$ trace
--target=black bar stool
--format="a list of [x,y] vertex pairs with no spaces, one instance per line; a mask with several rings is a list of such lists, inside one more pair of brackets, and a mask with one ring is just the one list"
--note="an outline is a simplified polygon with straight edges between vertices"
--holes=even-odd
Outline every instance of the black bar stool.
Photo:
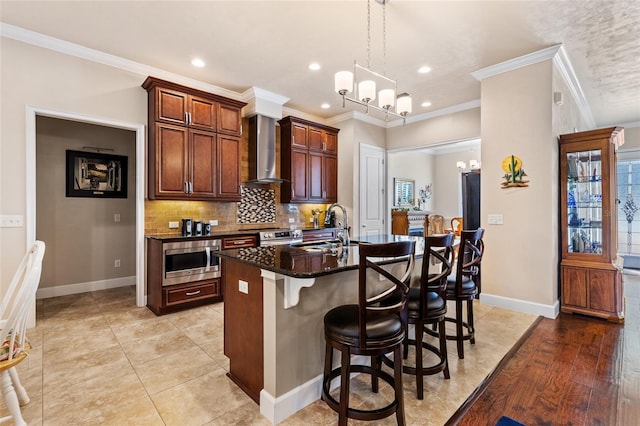
[[[415,243],[411,240],[380,244],[362,244],[358,246],[359,256],[358,304],[337,306],[327,313],[324,318],[324,323],[326,346],[322,398],[330,408],[339,413],[339,425],[346,425],[348,418],[360,420],[378,420],[395,413],[399,425],[405,424],[402,378],[402,344],[405,334],[405,322],[400,315],[405,312],[406,296],[414,264]],[[384,407],[371,410],[362,410],[349,407],[350,374],[354,372],[365,373],[372,376],[371,392],[378,393],[378,379],[382,379],[394,388],[395,399]],[[381,369],[381,357],[393,351],[395,361],[393,377]],[[403,268],[402,274],[398,278],[373,261],[382,262],[384,257],[384,264],[393,259],[398,262],[392,268]],[[371,365],[351,365],[351,355],[371,356]],[[340,391],[339,402],[330,393],[331,381],[340,376]],[[333,348],[341,352],[341,366],[333,369]],[[381,281],[378,274],[384,276],[389,282]],[[371,277],[367,281],[367,271]],[[386,303],[392,299],[397,302]]]
[[[417,399],[423,399],[423,375],[431,375],[443,372],[445,379],[450,379],[447,353],[445,323],[447,308],[446,298],[447,278],[451,273],[452,269],[453,247],[454,233],[447,234],[433,235],[425,237],[425,246],[422,262],[422,269],[418,286],[413,285],[410,289],[407,298],[407,326],[404,343],[404,358],[407,359],[409,344],[415,348],[415,366],[404,364],[403,369],[404,373],[415,375],[417,387]],[[439,348],[423,340],[424,333],[431,334],[426,325],[438,326],[437,336],[439,340]],[[428,366],[423,366],[423,349],[435,354],[438,360],[435,364]],[[408,324],[414,324],[415,338],[409,340]],[[437,273],[429,273],[430,265],[439,265],[440,271]]]
[[[478,292],[478,282],[480,275],[480,266],[484,250],[484,245],[483,241],[484,229],[480,228],[476,230],[461,230],[460,242],[458,250],[455,274],[450,276],[447,281],[446,299],[455,301],[456,307],[455,318],[446,317],[446,321],[456,323],[456,335],[446,335],[447,340],[456,340],[459,360],[464,358],[464,341],[469,340],[471,344],[475,344],[475,333],[473,313],[473,302]],[[463,318],[463,302],[466,302],[467,314],[466,322]]]

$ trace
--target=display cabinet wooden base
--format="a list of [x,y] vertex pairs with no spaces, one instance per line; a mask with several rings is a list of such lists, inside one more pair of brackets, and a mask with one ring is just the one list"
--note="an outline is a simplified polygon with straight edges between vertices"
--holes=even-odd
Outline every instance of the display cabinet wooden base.
[[624,322],[624,315],[622,279],[622,271],[614,265],[598,264],[588,266],[583,262],[576,262],[566,261],[561,264],[562,286],[562,300],[561,311],[567,313],[575,313],[598,317],[613,322]]

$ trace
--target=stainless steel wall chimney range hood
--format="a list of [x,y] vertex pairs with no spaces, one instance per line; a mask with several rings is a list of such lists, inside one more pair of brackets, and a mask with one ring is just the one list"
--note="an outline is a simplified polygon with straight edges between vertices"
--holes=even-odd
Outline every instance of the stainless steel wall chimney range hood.
[[283,179],[276,177],[276,155],[275,120],[276,119],[261,115],[257,115],[249,118],[249,179],[246,183],[282,183]]

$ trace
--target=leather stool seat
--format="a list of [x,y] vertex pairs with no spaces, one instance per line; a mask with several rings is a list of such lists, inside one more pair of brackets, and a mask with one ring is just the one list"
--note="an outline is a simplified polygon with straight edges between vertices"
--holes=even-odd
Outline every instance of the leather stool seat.
[[[338,413],[338,425],[346,426],[348,418],[360,420],[379,420],[395,414],[398,425],[405,425],[403,388],[402,387],[402,344],[404,340],[406,327],[402,316],[405,310],[408,287],[414,265],[414,256],[415,244],[412,240],[388,243],[359,245],[358,304],[351,304],[335,307],[325,314],[324,320],[325,340],[326,344],[322,388],[322,398],[330,408]],[[379,380],[383,380],[393,388],[394,396],[393,400],[382,403],[387,405],[370,409],[360,409],[349,406],[351,373],[364,373],[371,376],[371,392],[378,393]],[[383,370],[381,359],[388,353],[393,353],[393,375]],[[340,378],[339,400],[330,393],[332,380]],[[357,358],[352,360],[352,354],[370,357],[370,364],[355,364]],[[333,351],[340,351],[340,366],[334,368]],[[385,261],[384,267],[376,263],[375,259]],[[382,281],[377,278],[378,273],[388,280]],[[402,268],[399,274],[390,273]],[[367,280],[368,275],[376,278]]]
[[[325,333],[332,336],[335,339],[345,344],[357,344],[359,337],[359,309],[358,305],[343,305],[330,310],[325,316],[324,321],[325,329]],[[380,315],[370,314],[366,326],[367,338],[370,340],[389,339],[394,340],[392,336],[396,336],[401,342],[403,335],[403,324],[399,317],[384,315]]]

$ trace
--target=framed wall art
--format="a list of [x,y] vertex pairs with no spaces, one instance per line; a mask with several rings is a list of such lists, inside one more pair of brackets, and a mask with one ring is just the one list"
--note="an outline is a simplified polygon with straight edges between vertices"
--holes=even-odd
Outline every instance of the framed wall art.
[[118,198],[127,198],[127,157],[116,155],[80,151],[66,150],[66,197]]

